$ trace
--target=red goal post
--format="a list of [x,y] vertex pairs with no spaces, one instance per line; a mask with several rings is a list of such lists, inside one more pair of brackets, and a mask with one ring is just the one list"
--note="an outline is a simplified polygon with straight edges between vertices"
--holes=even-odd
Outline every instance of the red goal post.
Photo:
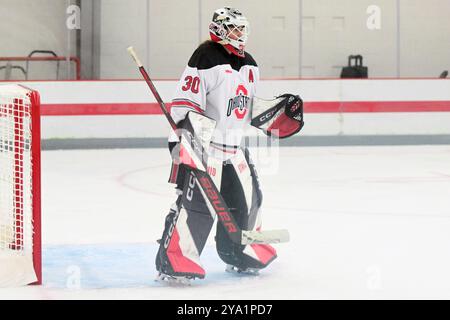
[[0,85],[0,286],[15,286],[33,283],[40,284],[42,280],[41,255],[41,202],[40,187],[41,183],[40,174],[40,98],[38,92],[21,85]]

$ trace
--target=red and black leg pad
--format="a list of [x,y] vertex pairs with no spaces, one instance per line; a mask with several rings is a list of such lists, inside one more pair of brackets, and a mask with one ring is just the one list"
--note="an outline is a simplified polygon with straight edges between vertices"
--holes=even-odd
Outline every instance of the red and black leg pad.
[[[260,209],[262,202],[262,194],[260,188],[256,171],[249,158],[248,150],[245,150],[245,159],[247,166],[246,170],[250,170],[252,181],[250,185],[244,186],[241,181],[239,168],[228,162],[224,163],[222,178],[221,193],[231,212],[239,226],[242,230],[259,230],[260,226],[258,224],[261,220],[259,216],[261,212]],[[254,269],[260,269],[264,268],[272,262],[277,256],[275,249],[271,246],[267,244],[259,244],[243,245],[237,244],[231,241],[227,233],[222,225],[218,223],[216,234],[216,248],[220,258],[226,263],[234,266],[240,269],[245,270],[249,268]],[[251,201],[246,201],[246,194],[251,196]],[[244,193],[244,187],[251,188]]]
[[186,171],[183,189],[177,189],[179,195],[166,218],[165,223],[165,228],[161,239],[159,248],[156,259],[156,269],[163,274],[174,276],[183,276],[197,278],[205,278],[205,271],[200,264],[200,255],[203,250],[214,221],[207,207],[200,190],[197,185],[194,176],[189,169],[185,169]]

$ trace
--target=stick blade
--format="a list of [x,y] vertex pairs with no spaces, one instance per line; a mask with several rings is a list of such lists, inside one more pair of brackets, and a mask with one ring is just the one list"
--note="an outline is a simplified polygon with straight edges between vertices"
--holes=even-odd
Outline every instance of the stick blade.
[[290,238],[288,230],[280,229],[281,230],[276,230],[254,231],[250,231],[242,230],[241,244],[245,245],[252,244],[263,244],[278,243],[289,242]]

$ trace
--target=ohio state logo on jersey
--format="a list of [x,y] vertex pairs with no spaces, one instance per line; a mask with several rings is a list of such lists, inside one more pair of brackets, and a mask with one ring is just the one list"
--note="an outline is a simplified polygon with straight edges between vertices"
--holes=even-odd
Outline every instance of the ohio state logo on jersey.
[[237,87],[236,92],[236,97],[230,99],[228,103],[227,116],[230,116],[234,111],[234,115],[235,113],[237,119],[243,119],[245,116],[248,110],[248,103],[249,99],[248,95],[248,91],[245,87],[245,86],[241,84]]

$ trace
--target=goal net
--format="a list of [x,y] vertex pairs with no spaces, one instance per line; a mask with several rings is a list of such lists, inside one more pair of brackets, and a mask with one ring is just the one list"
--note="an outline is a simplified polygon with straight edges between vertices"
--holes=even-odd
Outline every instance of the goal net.
[[41,282],[41,246],[40,223],[40,132],[39,93],[20,85],[0,85],[0,286],[15,286]]

